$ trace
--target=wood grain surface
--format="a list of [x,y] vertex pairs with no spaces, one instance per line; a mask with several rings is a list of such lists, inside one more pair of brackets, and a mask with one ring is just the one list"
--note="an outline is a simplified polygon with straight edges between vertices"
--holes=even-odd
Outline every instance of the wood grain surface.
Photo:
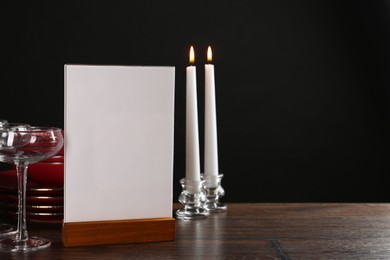
[[175,240],[175,218],[159,218],[157,219],[145,219],[127,220],[105,221],[81,222],[64,223],[62,230],[62,239],[63,243],[66,247],[79,246],[116,244],[150,242],[157,242]]
[[[205,220],[187,221],[176,220],[176,241],[78,247],[66,248],[61,242],[61,225],[39,224],[29,224],[30,234],[48,238],[53,241],[52,246],[44,250],[27,254],[20,254],[0,253],[0,259],[134,259],[390,259],[390,204],[341,203],[258,203],[248,204],[228,204],[227,212],[213,214]],[[174,204],[175,210],[181,206]]]

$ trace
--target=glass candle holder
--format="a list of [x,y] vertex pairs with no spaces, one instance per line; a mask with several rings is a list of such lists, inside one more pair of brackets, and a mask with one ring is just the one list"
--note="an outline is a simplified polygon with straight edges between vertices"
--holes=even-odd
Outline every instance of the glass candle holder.
[[179,197],[179,202],[185,207],[176,211],[176,215],[178,219],[189,220],[202,219],[207,217],[210,213],[204,208],[204,204],[206,201],[206,196],[204,188],[204,181],[193,181],[184,178],[180,180],[183,190]]
[[210,212],[222,212],[226,211],[227,207],[227,206],[219,201],[221,197],[225,196],[225,191],[221,185],[222,177],[223,179],[223,174],[219,174],[218,176],[206,176],[203,174],[201,174],[201,178],[205,183],[205,187],[204,187],[206,195],[206,201],[204,204],[204,208]]

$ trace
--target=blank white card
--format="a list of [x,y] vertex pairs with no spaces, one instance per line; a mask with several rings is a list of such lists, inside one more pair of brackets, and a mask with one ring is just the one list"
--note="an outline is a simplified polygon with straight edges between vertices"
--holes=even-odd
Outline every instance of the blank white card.
[[65,65],[65,167],[64,222],[94,221],[172,217],[173,145],[174,123],[174,67],[115,66],[75,65]]

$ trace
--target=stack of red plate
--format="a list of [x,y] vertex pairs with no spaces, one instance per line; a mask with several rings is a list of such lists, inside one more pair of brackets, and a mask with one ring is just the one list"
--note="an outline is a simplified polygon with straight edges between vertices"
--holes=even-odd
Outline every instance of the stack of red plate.
[[[44,161],[29,165],[28,170],[26,197],[26,219],[30,222],[63,222],[64,192],[64,155],[62,149],[58,154]],[[0,216],[15,220],[17,216],[18,197],[16,171],[14,170],[0,171]]]

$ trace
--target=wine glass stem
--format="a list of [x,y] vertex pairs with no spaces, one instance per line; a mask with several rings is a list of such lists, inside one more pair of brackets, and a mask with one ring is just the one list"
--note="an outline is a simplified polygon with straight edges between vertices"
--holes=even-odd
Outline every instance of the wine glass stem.
[[16,240],[22,241],[26,241],[28,239],[28,235],[26,221],[26,191],[27,177],[27,173],[28,165],[23,163],[19,163],[17,164],[16,165],[17,176],[18,186],[18,216],[17,229]]

